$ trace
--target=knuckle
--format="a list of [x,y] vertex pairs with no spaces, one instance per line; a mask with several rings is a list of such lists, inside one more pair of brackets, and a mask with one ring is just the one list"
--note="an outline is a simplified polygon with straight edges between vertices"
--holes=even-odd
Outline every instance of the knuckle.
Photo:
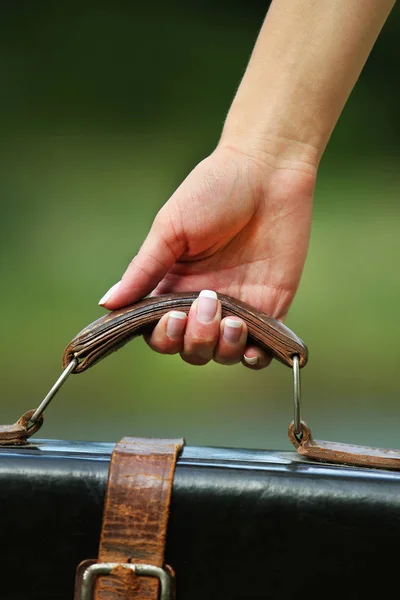
[[174,354],[180,351],[182,347],[182,340],[172,340],[168,339],[154,340],[149,339],[148,344],[152,350],[158,353],[163,354]]
[[241,344],[231,345],[227,345],[225,341],[219,345],[216,351],[214,360],[223,364],[237,364],[242,360],[243,356],[243,349]]
[[185,345],[193,351],[196,352],[198,349],[214,347],[217,343],[218,339],[218,335],[210,335],[198,336],[191,334],[185,337]]
[[219,355],[214,357],[214,362],[215,362],[222,365],[229,366],[236,364],[240,362],[240,357],[239,359],[230,357],[224,357]]
[[183,361],[191,365],[196,366],[201,366],[206,365],[209,361],[210,363],[210,358],[206,358],[196,355],[189,354],[183,353],[181,351],[180,355]]
[[182,344],[176,344],[174,345],[172,347],[172,345],[166,348],[163,353],[169,355],[177,354],[177,353],[181,351],[182,347]]

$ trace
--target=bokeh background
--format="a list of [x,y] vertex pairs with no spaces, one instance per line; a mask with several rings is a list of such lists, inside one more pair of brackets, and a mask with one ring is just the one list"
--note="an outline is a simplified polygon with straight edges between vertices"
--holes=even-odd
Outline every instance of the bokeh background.
[[[0,87],[1,307],[1,423],[13,422],[20,414],[37,405],[59,375],[62,350],[77,332],[104,313],[96,302],[120,276],[145,237],[155,214],[191,169],[215,147],[227,111],[244,70],[269,3],[211,0],[195,2],[98,2],[60,0],[56,2],[2,2],[0,25]],[[316,192],[311,246],[301,285],[286,323],[309,345],[310,361],[302,373],[304,415],[316,437],[391,447],[399,446],[400,413],[398,383],[400,216],[400,120],[399,47],[400,7],[396,5],[340,118],[322,162]],[[125,435],[184,436],[189,444],[290,450],[286,429],[293,413],[291,372],[277,361],[267,371],[252,373],[240,365],[229,368],[214,364],[199,368],[184,364],[178,357],[154,355],[139,338],[81,376],[72,376],[49,408],[40,437],[82,440],[116,441]]]

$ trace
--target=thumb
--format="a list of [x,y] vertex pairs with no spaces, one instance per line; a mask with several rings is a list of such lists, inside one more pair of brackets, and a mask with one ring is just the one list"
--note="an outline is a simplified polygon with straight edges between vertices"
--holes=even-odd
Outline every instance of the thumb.
[[179,237],[172,224],[171,218],[163,218],[163,212],[160,211],[138,253],[133,259],[119,282],[110,288],[100,301],[99,305],[111,310],[123,307],[136,302],[153,291],[185,250],[186,244],[183,235]]

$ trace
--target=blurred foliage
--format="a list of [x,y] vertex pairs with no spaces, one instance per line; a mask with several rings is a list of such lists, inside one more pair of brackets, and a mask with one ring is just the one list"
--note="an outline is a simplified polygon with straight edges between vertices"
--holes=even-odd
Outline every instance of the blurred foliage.
[[[191,168],[215,146],[229,105],[245,68],[266,10],[265,2],[208,2],[79,2],[2,3],[0,24],[1,122],[0,174],[1,220],[2,331],[1,358],[2,422],[9,422],[39,402],[58,375],[63,348],[79,330],[105,312],[96,305],[99,297],[118,279],[145,236],[155,214]],[[398,445],[399,412],[397,398],[396,361],[398,318],[394,310],[400,294],[397,266],[400,248],[399,92],[398,69],[400,50],[397,39],[400,16],[396,5],[345,108],[322,161],[316,193],[314,220],[310,251],[301,285],[287,322],[306,342],[310,350],[310,362],[303,374],[304,414],[317,436],[387,446]],[[140,339],[79,377],[71,377],[49,409],[41,436],[115,441],[124,435],[184,435],[188,443],[289,449],[285,430],[292,417],[291,374],[285,367],[275,362],[267,372],[252,373],[239,366],[227,368],[212,364],[202,368],[189,367],[177,358],[154,355]]]

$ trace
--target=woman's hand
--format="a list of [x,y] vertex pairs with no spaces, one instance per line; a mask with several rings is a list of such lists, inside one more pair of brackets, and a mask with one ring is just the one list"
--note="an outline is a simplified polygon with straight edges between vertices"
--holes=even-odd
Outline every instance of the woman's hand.
[[269,364],[270,358],[256,347],[246,346],[247,330],[245,323],[236,317],[221,319],[221,307],[217,297],[218,292],[240,299],[278,319],[285,317],[299,284],[308,248],[316,170],[310,162],[285,161],[281,166],[278,159],[266,154],[250,155],[233,148],[220,146],[194,169],[159,212],[144,243],[119,282],[101,299],[100,304],[111,310],[133,303],[148,294],[188,291],[204,291],[193,305],[188,316],[175,310],[163,317],[146,341],[154,350],[163,353],[179,353],[187,363],[202,365],[213,359],[222,364],[232,364],[242,361],[247,366],[259,369]]
[[[334,126],[379,33],[394,4],[394,0],[365,0],[361,13],[358,3],[340,0],[330,4],[313,0],[273,0],[225,122],[220,143],[215,152],[196,167],[158,214],[142,247],[126,271],[121,281],[99,302],[111,310],[136,301],[148,293],[206,290],[225,293],[244,301],[276,318],[284,319],[296,292],[307,253],[311,221],[312,201],[317,167]],[[255,348],[246,347],[246,325],[227,319],[220,326],[220,305],[212,294],[200,297],[187,318],[182,314],[164,316],[147,341],[158,352],[180,352],[185,361],[195,364],[204,364],[214,357],[219,363],[239,362],[245,352],[247,366],[260,368],[268,364],[268,357]]]

